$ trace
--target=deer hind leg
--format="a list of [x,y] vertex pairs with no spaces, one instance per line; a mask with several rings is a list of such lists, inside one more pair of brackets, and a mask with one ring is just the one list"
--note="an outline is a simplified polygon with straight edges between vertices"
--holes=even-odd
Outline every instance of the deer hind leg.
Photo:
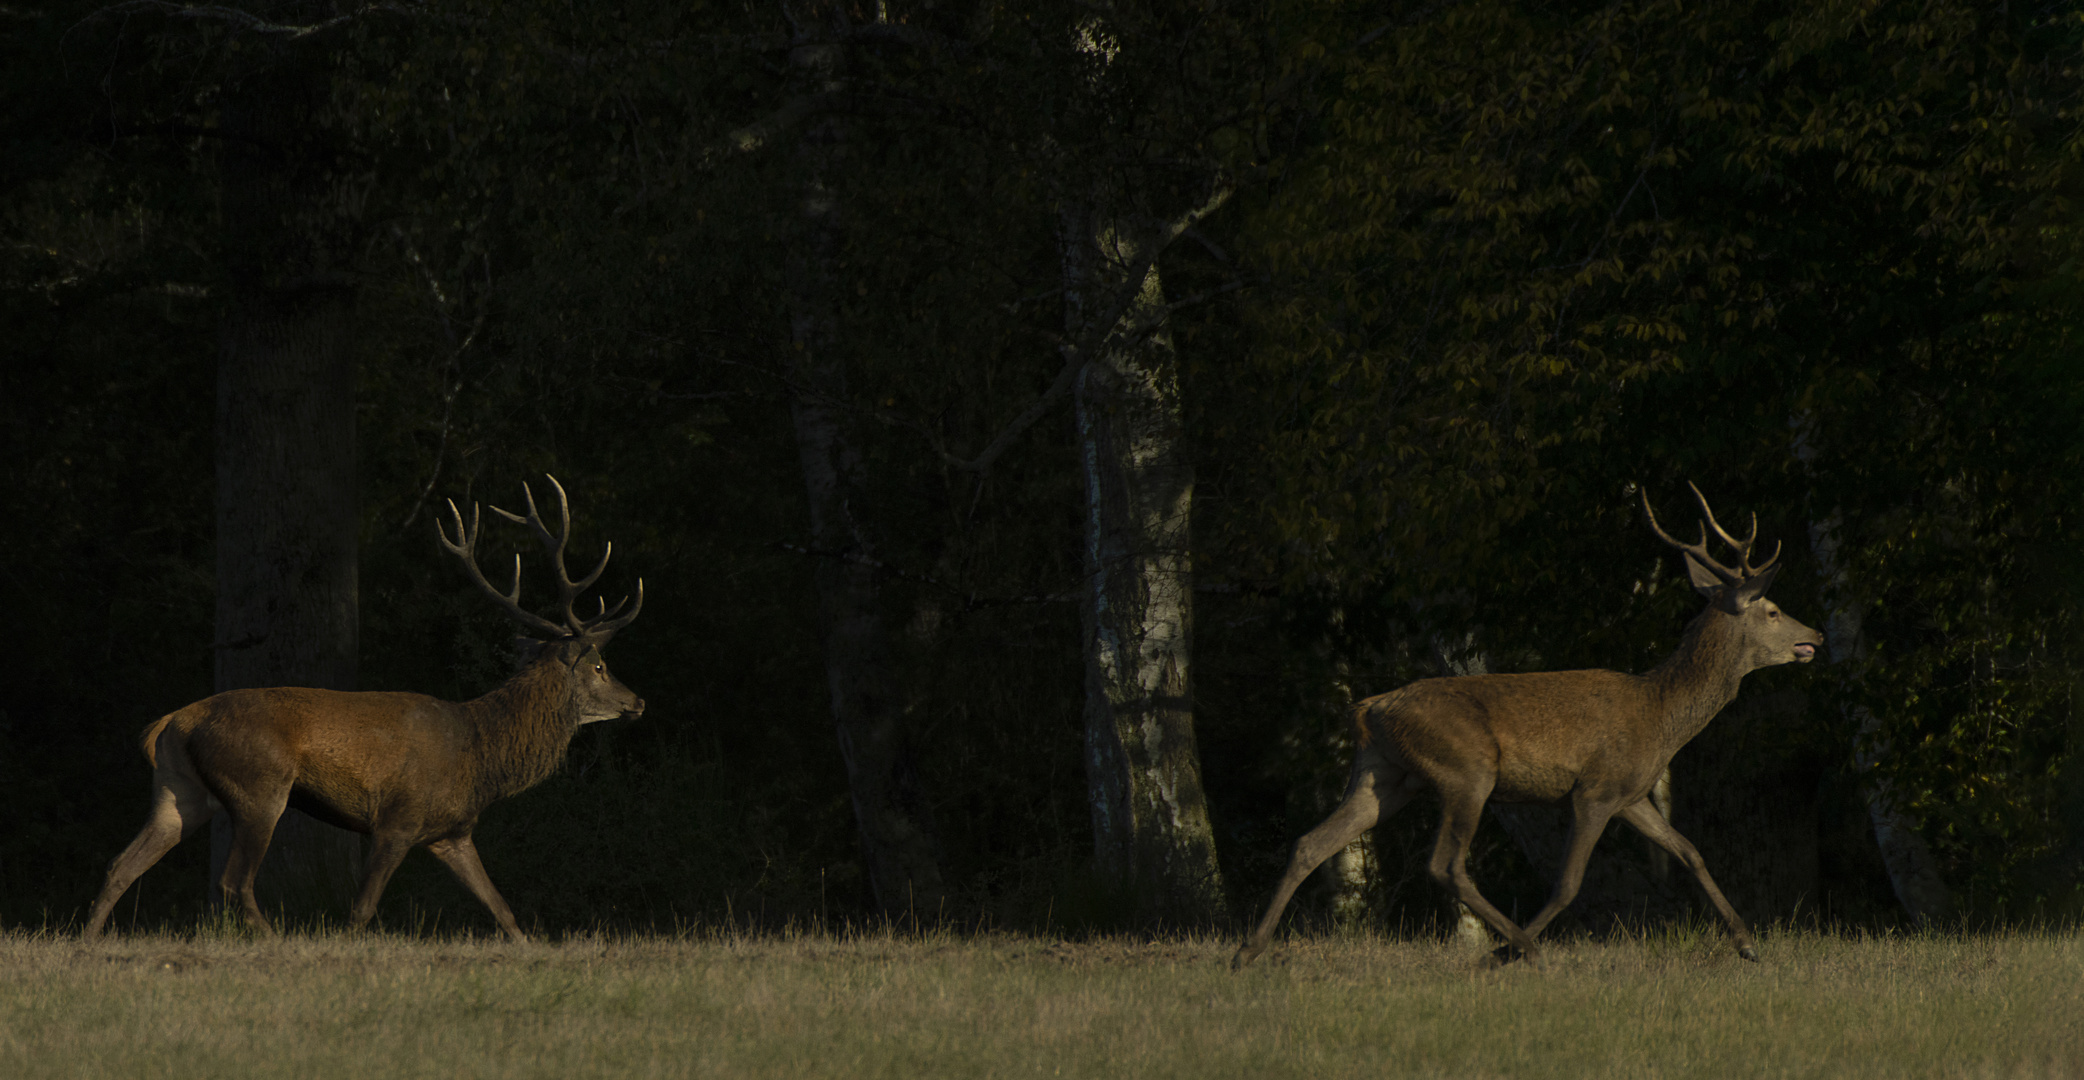
[[1612,809],[1586,804],[1573,805],[1571,827],[1566,842],[1563,863],[1550,899],[1526,926],[1529,937],[1537,937],[1556,916],[1571,903],[1579,892],[1589,859],[1613,814]]
[[1412,775],[1370,751],[1363,751],[1363,757],[1357,760],[1345,796],[1330,816],[1297,841],[1285,872],[1261,920],[1233,958],[1232,969],[1240,969],[1262,951],[1277,928],[1281,916],[1300,884],[1320,865],[1382,819],[1394,813],[1413,797],[1416,787],[1406,782]]
[[1755,943],[1746,923],[1734,910],[1712,878],[1696,848],[1672,827],[1653,802],[1647,798],[1620,811],[1619,816],[1690,869],[1723,919],[1742,958],[1754,961],[1758,959]]
[[471,838],[466,836],[436,841],[427,845],[428,850],[447,866],[452,872],[490,911],[504,932],[517,944],[526,943],[528,939],[519,928],[511,910],[491,882],[482,865]]
[[1532,936],[1515,924],[1481,894],[1467,871],[1466,860],[1492,785],[1485,783],[1479,787],[1454,795],[1442,789],[1442,820],[1429,865],[1429,873],[1439,885],[1508,942],[1499,955],[1508,959],[1514,953],[1532,959],[1538,955]]
[[378,830],[372,833],[370,850],[365,865],[364,876],[351,910],[350,927],[357,930],[364,928],[375,915],[378,902],[389,880],[413,845],[411,835],[396,831]]
[[236,902],[249,924],[261,934],[271,936],[276,933],[257,900],[255,884],[263,859],[271,842],[273,830],[287,806],[290,785],[285,781],[273,798],[227,802],[233,833],[230,849],[219,885],[222,902],[228,906]]
[[110,863],[104,886],[93,905],[82,936],[89,939],[99,937],[116,903],[132,884],[180,841],[210,820],[213,810],[212,801],[200,783],[166,763],[156,770],[153,805],[147,822],[127,848]]

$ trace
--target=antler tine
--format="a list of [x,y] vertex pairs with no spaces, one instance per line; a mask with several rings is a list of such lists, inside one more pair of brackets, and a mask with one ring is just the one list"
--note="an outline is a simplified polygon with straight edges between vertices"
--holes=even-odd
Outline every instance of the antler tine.
[[629,604],[630,598],[626,596],[620,600],[612,609],[607,605],[604,597],[596,599],[599,609],[596,615],[586,620],[589,625],[601,623],[615,615]]
[[1782,553],[1784,545],[1782,541],[1776,541],[1775,549],[1771,557],[1764,563],[1754,568],[1749,565],[1747,556],[1744,568],[1747,576],[1756,576],[1773,567]]
[[472,524],[466,527],[452,499],[449,506],[457,521],[460,544],[449,544],[445,527],[436,521],[444,546],[464,559],[474,581],[503,605],[508,612],[531,626],[558,637],[581,637],[601,643],[635,618],[642,606],[642,581],[638,583],[635,606],[626,614],[618,615],[631,601],[626,597],[611,609],[602,598],[598,615],[584,620],[576,612],[577,599],[601,577],[612,555],[612,542],[606,545],[601,559],[589,574],[574,582],[566,568],[565,553],[572,525],[567,493],[554,476],[545,475],[556,494],[561,529],[553,535],[544,523],[531,489],[524,483],[527,515],[513,514],[495,506],[490,509],[510,521],[528,526],[551,557],[559,588],[564,626],[528,612],[519,607],[520,555],[516,556],[515,586],[504,595],[485,581],[474,560],[474,547],[478,525],[477,508],[474,504]]
[[1750,555],[1758,536],[1759,526],[1756,512],[1751,513],[1750,527],[1747,535],[1742,541],[1734,537],[1717,522],[1705,498],[1696,485],[1688,481],[1707,519],[1721,539],[1739,554],[1739,569],[1745,578],[1755,577],[1776,564],[1784,546],[1782,542],[1777,542],[1773,555],[1763,564],[1756,566],[1751,565]]
[[548,477],[559,495],[561,516],[561,529],[559,534],[553,536],[542,521],[530,487],[525,481],[523,485],[528,512],[525,516],[513,514],[495,506],[490,509],[514,523],[528,525],[547,552],[551,554],[561,573],[564,549],[569,536],[570,524],[568,507],[563,490],[552,477]]
[[553,475],[545,474],[556,495],[561,527],[554,536],[543,521],[530,486],[524,481],[524,494],[528,508],[526,516],[517,515],[492,507],[510,521],[529,526],[552,560],[552,567],[557,577],[561,605],[566,622],[560,633],[582,634],[587,630],[586,622],[577,615],[575,605],[579,597],[604,571],[608,556],[607,552],[591,574],[578,581],[571,580],[566,563],[566,554],[571,528],[568,494]]
[[1741,564],[1756,540],[1758,528],[1756,514],[1752,514],[1750,534],[1746,539],[1740,541],[1721,526],[1712,511],[1704,495],[1694,482],[1689,481],[1689,485],[1696,497],[1707,523],[1722,540],[1739,553]]
[[625,605],[630,603],[630,598],[626,597],[611,609],[607,609],[586,627],[583,635],[597,642],[604,642],[615,633],[632,622],[641,611],[644,595],[643,581],[640,577],[637,583],[633,605],[627,614],[614,617]]
[[590,621],[582,619],[577,615],[575,604],[581,594],[599,579],[612,556],[612,542],[606,543],[602,557],[593,570],[578,581],[571,580],[565,561],[565,549],[570,533],[570,513],[567,493],[553,475],[545,474],[557,496],[561,522],[555,555],[555,566],[559,579],[566,620],[573,633],[582,635],[591,632]]
[[480,534],[481,518],[478,504],[473,504],[473,514],[469,524],[465,523],[453,499],[447,503],[457,527],[457,542],[449,541],[444,523],[437,517],[436,521],[438,537],[443,547],[460,560],[473,583],[500,606],[509,616],[534,629],[560,636],[567,632],[564,628],[525,609],[518,603],[521,573],[520,558],[516,556],[514,584],[508,592],[501,592],[486,579],[475,558],[475,545]]
[[604,547],[603,557],[592,571],[581,580],[571,583],[574,591],[582,591],[592,585],[602,574],[612,554],[612,542],[607,542]]
[[[1647,498],[1647,491],[1640,492],[1649,522],[1656,533],[1668,544],[1681,550],[1729,584],[1734,584],[1742,580],[1743,575],[1714,559],[1707,551],[1707,527],[1702,525],[1700,540],[1690,544],[1679,541],[1663,529],[1657,520]],[[1694,492],[1699,495],[1697,487]]]

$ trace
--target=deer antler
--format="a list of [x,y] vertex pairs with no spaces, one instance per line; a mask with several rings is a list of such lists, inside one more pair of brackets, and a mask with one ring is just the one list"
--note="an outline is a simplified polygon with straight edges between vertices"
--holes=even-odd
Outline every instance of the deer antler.
[[436,521],[442,545],[461,560],[473,581],[510,615],[526,625],[556,637],[570,636],[603,642],[636,618],[643,604],[643,581],[638,582],[634,605],[626,615],[617,616],[630,601],[627,596],[610,609],[602,598],[598,615],[582,620],[574,609],[577,598],[601,576],[612,553],[612,543],[606,545],[602,559],[593,571],[578,581],[572,581],[565,563],[565,550],[571,528],[567,494],[553,476],[546,476],[556,493],[560,517],[560,530],[553,535],[542,520],[530,489],[523,483],[529,511],[524,517],[493,506],[493,512],[513,522],[528,525],[551,558],[558,582],[564,621],[563,626],[523,609],[518,602],[521,566],[516,555],[514,585],[505,593],[490,584],[477,566],[474,553],[479,529],[479,508],[475,503],[468,527],[452,499],[448,504],[458,529],[459,542],[451,543],[443,523]]
[[[1763,564],[1755,567],[1750,564],[1749,554],[1757,539],[1758,523],[1754,512],[1749,533],[1742,541],[1733,536],[1719,524],[1700,489],[1688,481],[1705,519],[1699,541],[1689,544],[1674,538],[1661,527],[1648,501],[1646,490],[1641,493],[1644,507],[1652,528],[1666,542],[1684,552],[1727,584],[1734,585],[1765,573],[1776,563],[1782,549],[1778,542],[1772,556]],[[1738,554],[1738,566],[1734,569],[1724,565],[1708,554],[1707,546],[1709,528]]]

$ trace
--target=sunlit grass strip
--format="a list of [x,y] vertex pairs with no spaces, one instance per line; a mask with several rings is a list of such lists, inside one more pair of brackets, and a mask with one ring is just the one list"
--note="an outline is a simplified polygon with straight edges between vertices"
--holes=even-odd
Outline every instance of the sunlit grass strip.
[[1761,966],[1737,961],[1720,935],[1687,931],[1627,943],[1556,942],[1543,966],[1480,971],[1471,955],[1449,945],[1349,936],[1281,941],[1241,976],[1225,967],[1233,940],[1066,941],[1010,936],[844,934],[587,937],[517,948],[485,939],[326,934],[266,942],[210,931],[125,937],[94,947],[51,934],[0,934],[0,1077],[176,1077],[1003,1076],[2084,1077],[2084,940],[2068,932],[1854,939],[1799,932],[1766,936]]

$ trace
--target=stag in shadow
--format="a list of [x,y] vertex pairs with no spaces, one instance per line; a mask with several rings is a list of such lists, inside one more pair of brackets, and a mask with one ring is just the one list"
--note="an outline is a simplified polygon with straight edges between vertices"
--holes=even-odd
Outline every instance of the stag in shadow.
[[[1676,651],[1646,675],[1592,670],[1428,678],[1355,704],[1357,749],[1344,799],[1328,818],[1300,839],[1262,919],[1232,959],[1239,969],[1265,949],[1297,887],[1318,865],[1423,791],[1432,790],[1442,802],[1441,822],[1427,869],[1436,882],[1505,940],[1494,959],[1536,958],[1536,938],[1578,893],[1594,845],[1614,817],[1624,820],[1688,868],[1724,921],[1741,957],[1757,960],[1755,940],[1714,881],[1698,852],[1655,805],[1654,790],[1674,755],[1736,697],[1742,676],[1761,667],[1813,660],[1821,636],[1763,597],[1776,574],[1779,549],[1760,567],[1749,563],[1758,521],[1741,541],[1721,527],[1697,487],[1693,489],[1704,519],[1700,541],[1685,544],[1662,530],[1643,495],[1648,522],[1661,538],[1683,552],[1690,580],[1708,605],[1686,628]],[[1568,808],[1571,821],[1560,872],[1549,900],[1523,929],[1480,894],[1465,866],[1484,806],[1490,802],[1544,804]],[[1734,567],[1721,564],[1708,552],[1709,528],[1738,554]]]
[[541,617],[519,604],[521,561],[517,554],[513,587],[503,592],[486,580],[475,559],[480,517],[475,504],[468,523],[450,501],[457,538],[437,523],[441,544],[460,560],[472,582],[510,616],[543,638],[524,640],[522,666],[506,683],[477,699],[459,703],[403,692],[348,692],[292,687],[233,690],[196,702],[147,726],[141,747],[153,767],[152,808],[144,828],[111,865],[82,935],[97,938],[119,898],[139,876],[220,809],[229,814],[234,838],[217,890],[258,932],[274,932],[254,894],[255,877],[279,818],[287,807],[372,838],[350,922],[357,929],[369,923],[388,881],[411,847],[425,846],[485,905],[510,939],[526,941],[512,912],[487,876],[471,839],[474,826],[489,804],[540,783],[558,767],[581,724],[642,714],[644,702],[608,672],[601,651],[642,609],[643,591],[586,619],[576,613],[575,602],[603,573],[613,545],[590,574],[574,582],[564,564],[571,517],[565,491],[552,477],[561,524],[555,535],[546,527],[526,486],[528,514],[494,513],[529,527],[550,556],[560,589],[561,622]]

